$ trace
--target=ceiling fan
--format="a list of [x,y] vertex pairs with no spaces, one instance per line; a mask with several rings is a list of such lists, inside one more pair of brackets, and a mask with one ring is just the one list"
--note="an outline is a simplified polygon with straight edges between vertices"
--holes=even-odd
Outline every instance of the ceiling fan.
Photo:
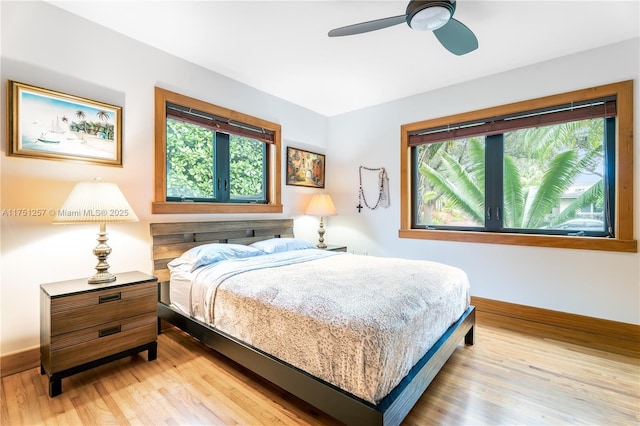
[[463,55],[478,48],[478,40],[472,31],[459,21],[453,18],[456,7],[456,0],[428,0],[424,1],[410,0],[407,6],[406,14],[363,22],[334,29],[328,33],[328,37],[348,36],[377,30],[393,26],[405,22],[413,29],[433,31],[436,37],[445,48],[455,55]]

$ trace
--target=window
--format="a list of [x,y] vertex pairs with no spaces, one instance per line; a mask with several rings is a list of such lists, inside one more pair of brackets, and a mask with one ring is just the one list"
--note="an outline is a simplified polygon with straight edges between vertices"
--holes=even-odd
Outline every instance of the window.
[[[615,128],[615,117],[582,120],[473,137],[418,145],[412,148],[412,159],[415,165],[412,178],[415,183],[414,227],[429,227],[433,229],[471,229],[483,231],[516,232],[550,234],[586,233],[585,235],[613,237],[613,216],[614,203],[605,196],[605,192],[613,193],[615,182],[605,168],[605,148],[615,149],[613,137],[607,138],[605,128]],[[592,101],[586,109],[602,104]]]
[[631,108],[632,82],[626,82],[402,126],[402,188],[403,189],[400,237],[623,251],[637,251],[637,245],[633,238],[631,194],[632,190],[632,113]]
[[280,201],[280,126],[275,124],[164,90],[156,87],[156,192],[153,213],[237,213],[248,212],[279,213],[283,211]]

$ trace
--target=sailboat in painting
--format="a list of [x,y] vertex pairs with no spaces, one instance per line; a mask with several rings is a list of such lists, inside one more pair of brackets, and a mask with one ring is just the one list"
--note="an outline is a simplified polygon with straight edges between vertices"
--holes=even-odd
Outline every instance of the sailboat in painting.
[[59,117],[56,117],[56,121],[52,120],[50,129],[41,133],[37,140],[44,143],[49,143],[56,144],[61,142],[65,137],[66,130],[61,126],[60,122]]

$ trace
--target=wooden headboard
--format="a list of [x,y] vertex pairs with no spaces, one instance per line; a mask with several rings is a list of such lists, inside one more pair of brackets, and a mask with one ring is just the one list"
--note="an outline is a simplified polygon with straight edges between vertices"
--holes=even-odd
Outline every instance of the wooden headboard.
[[215,222],[183,222],[153,223],[149,225],[152,238],[152,249],[153,271],[159,282],[169,281],[169,271],[167,267],[167,263],[180,255],[190,248],[207,243],[231,243],[248,245],[254,242],[276,237],[293,237],[293,219],[276,219],[270,220],[219,221]]

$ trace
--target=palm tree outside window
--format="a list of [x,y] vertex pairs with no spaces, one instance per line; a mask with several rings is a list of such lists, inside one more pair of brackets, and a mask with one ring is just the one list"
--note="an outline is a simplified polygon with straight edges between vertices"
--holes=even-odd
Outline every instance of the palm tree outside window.
[[612,217],[606,214],[613,208],[605,193],[611,193],[615,182],[608,178],[605,165],[607,138],[605,128],[615,126],[615,118],[596,118],[538,127],[520,129],[488,136],[478,136],[420,145],[415,148],[416,180],[415,225],[433,228],[551,234],[579,234],[597,236],[612,236],[613,229]]

